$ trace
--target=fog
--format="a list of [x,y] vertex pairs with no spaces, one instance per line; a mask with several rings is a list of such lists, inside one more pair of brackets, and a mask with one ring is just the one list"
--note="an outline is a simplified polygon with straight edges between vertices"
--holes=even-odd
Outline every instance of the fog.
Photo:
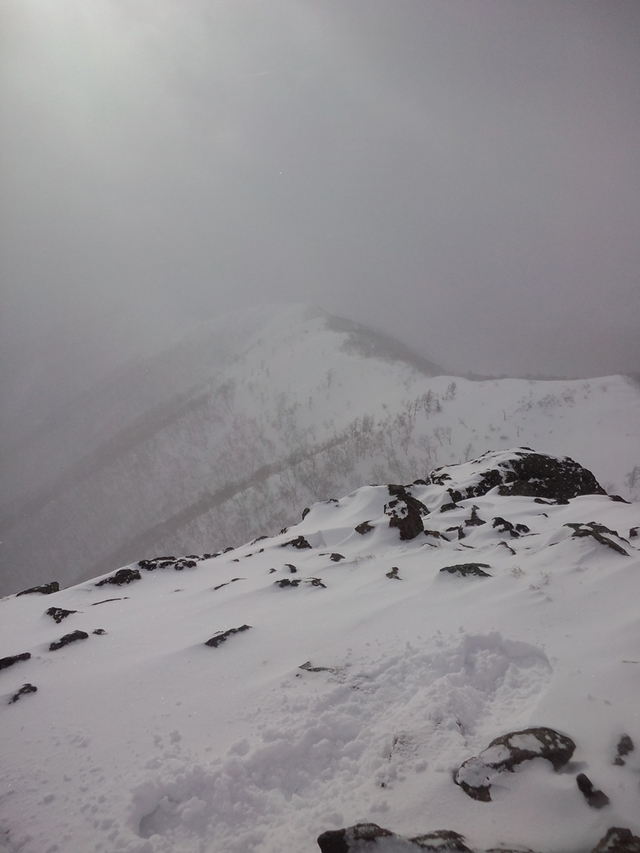
[[[640,14],[637,0],[508,2],[456,0],[44,0],[3,0],[0,54],[2,337],[8,353],[4,375],[65,383],[122,358],[166,329],[252,304],[278,302],[307,302],[390,333],[453,372],[587,376],[640,371]],[[26,345],[37,355],[43,341],[55,341],[35,367],[25,366]]]

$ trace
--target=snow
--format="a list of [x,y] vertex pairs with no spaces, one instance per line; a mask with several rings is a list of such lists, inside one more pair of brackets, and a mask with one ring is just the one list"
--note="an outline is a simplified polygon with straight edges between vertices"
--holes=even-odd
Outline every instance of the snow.
[[[140,853],[268,853],[317,850],[315,839],[323,831],[371,820],[405,837],[445,828],[460,832],[479,848],[518,844],[543,851],[589,851],[612,825],[640,832],[640,756],[635,750],[615,767],[616,744],[624,733],[640,744],[640,632],[636,606],[640,593],[640,549],[628,532],[640,522],[638,508],[600,495],[582,495],[564,505],[536,503],[532,497],[502,497],[494,490],[441,514],[447,486],[468,484],[485,461],[447,469],[446,485],[413,485],[410,493],[429,508],[424,527],[450,537],[448,529],[469,519],[473,505],[486,524],[466,527],[464,539],[423,536],[403,542],[383,511],[390,498],[387,486],[363,487],[337,501],[314,504],[302,522],[282,534],[240,547],[181,571],[140,569],[141,579],[122,586],[86,582],[50,595],[11,596],[0,601],[0,655],[31,653],[32,657],[0,671],[0,849],[30,853],[90,851]],[[545,760],[531,761],[492,783],[492,803],[474,801],[452,782],[455,771],[499,735],[537,725],[550,727],[570,736],[578,745],[570,765],[557,774]],[[587,537],[576,538],[568,524],[596,521],[615,531],[628,556]],[[600,812],[589,807],[575,783],[581,771],[612,799]],[[440,569],[465,562],[487,562],[489,578],[453,576]],[[515,538],[491,526],[496,515],[528,526],[531,533]],[[89,636],[52,652],[48,645],[76,629]],[[216,633],[246,625],[215,648],[204,645]],[[77,611],[58,624],[44,612],[52,606]],[[301,550],[285,543],[303,535],[313,547]],[[25,682],[38,690],[8,702]],[[366,519],[374,529],[362,535],[353,529]],[[301,579],[299,586],[278,587],[282,578]],[[396,566],[399,580],[386,576]]]
[[301,306],[275,306],[238,312],[220,318],[197,334],[190,330],[155,357],[135,363],[76,400],[64,401],[48,420],[21,419],[19,445],[6,454],[5,501],[0,520],[3,555],[0,590],[3,594],[54,579],[66,585],[109,571],[115,566],[155,554],[221,550],[295,523],[303,507],[371,483],[408,482],[427,475],[434,467],[465,462],[487,451],[527,444],[541,452],[572,456],[592,471],[609,492],[640,501],[640,388],[622,376],[570,381],[493,380],[477,382],[450,376],[433,376],[372,347],[368,358],[356,344],[368,334],[337,331],[324,313]]

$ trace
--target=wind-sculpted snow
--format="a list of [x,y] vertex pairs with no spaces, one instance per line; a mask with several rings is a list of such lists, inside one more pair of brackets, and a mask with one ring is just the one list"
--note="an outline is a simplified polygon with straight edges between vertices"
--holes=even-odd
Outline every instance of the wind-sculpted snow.
[[[471,497],[451,495],[534,454],[520,448],[488,455],[409,485],[369,486],[309,507],[299,525],[230,550],[149,559],[50,595],[13,596],[0,601],[0,727],[0,849],[18,853],[282,853],[318,853],[317,841],[364,844],[363,827],[383,827],[379,849],[438,849],[463,837],[467,850],[528,849],[544,853],[587,853],[606,838],[632,839],[640,833],[637,689],[640,661],[637,603],[640,591],[637,505],[615,501],[598,492],[571,497],[501,494],[500,483]],[[574,747],[561,762],[534,750],[536,737]],[[396,522],[414,508],[423,527],[408,538]],[[551,482],[566,463],[561,458],[545,457],[544,468]],[[128,577],[131,571],[141,576],[115,589],[108,579]]]

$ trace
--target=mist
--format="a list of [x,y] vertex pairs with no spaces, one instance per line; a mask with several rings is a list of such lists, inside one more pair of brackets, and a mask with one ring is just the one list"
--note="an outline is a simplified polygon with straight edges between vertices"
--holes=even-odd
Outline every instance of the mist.
[[635,0],[506,2],[455,0],[321,0],[125,0],[4,0],[0,51],[2,332],[6,386],[80,387],[171,331],[243,306],[279,302],[306,302],[395,336],[452,372],[518,375],[590,376],[640,371],[640,10]]

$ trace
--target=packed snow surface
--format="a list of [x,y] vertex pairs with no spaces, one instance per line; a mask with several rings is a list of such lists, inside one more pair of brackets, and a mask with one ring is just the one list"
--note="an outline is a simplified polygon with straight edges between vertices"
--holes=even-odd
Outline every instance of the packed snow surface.
[[[138,565],[52,594],[31,593],[0,600],[1,656],[30,655],[0,669],[0,849],[25,853],[254,853],[313,853],[319,833],[360,822],[376,822],[406,837],[444,828],[460,832],[477,848],[522,845],[538,851],[589,851],[612,825],[640,832],[640,749],[615,764],[616,746],[624,734],[640,747],[640,590],[639,507],[599,494],[584,494],[563,503],[540,497],[501,494],[499,485],[481,495],[454,502],[449,491],[477,484],[486,470],[509,466],[513,451],[500,451],[454,467],[399,493],[385,485],[363,487],[338,500],[314,504],[296,527],[212,557]],[[534,726],[548,726],[574,739],[577,748],[569,765],[557,773],[546,760],[531,761],[494,783],[491,803],[472,800],[452,779],[462,763],[485,750],[495,737]],[[422,503],[424,532],[403,540],[391,517],[412,514],[406,496]],[[575,782],[582,771],[611,799],[604,809],[591,808]],[[481,564],[484,575],[441,569]],[[68,635],[75,638],[53,652],[49,647]],[[26,683],[38,689],[12,700]]]

